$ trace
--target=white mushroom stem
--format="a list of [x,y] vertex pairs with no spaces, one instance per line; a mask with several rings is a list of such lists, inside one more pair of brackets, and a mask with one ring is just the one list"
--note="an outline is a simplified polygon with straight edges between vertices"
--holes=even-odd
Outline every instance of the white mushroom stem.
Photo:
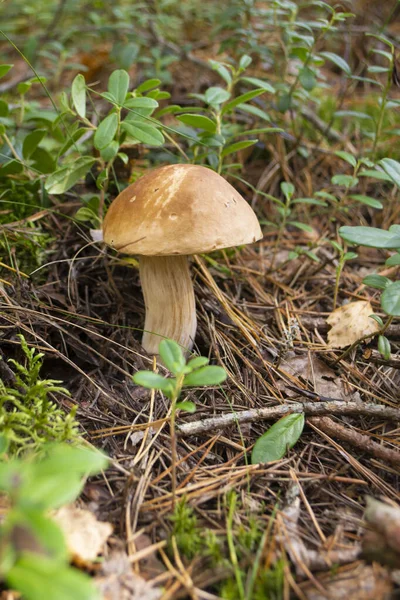
[[161,341],[165,338],[173,339],[188,351],[192,348],[196,331],[197,324],[194,293],[187,256],[139,256],[141,282],[146,310],[146,314],[142,344],[143,348],[150,354],[158,354],[158,348]]

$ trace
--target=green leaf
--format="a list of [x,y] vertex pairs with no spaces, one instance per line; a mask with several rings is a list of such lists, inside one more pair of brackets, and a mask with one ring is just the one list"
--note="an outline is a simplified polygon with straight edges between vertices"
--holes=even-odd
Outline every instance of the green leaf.
[[100,600],[100,594],[92,582],[89,576],[77,570],[46,557],[33,554],[27,554],[22,556],[7,574],[6,579],[8,586],[19,591],[26,600],[43,600],[44,596],[49,599],[66,600]]
[[241,104],[237,106],[237,109],[248,113],[258,117],[268,122],[272,121],[271,120],[270,116],[264,111],[257,107],[249,104]]
[[58,443],[54,443],[46,445],[46,456],[41,460],[35,463],[31,468],[34,472],[35,477],[51,477],[61,472],[68,480],[68,475],[77,475],[80,477],[84,475],[96,474],[105,469],[108,464],[108,460],[107,456],[98,450],[93,448],[79,447]]
[[188,361],[187,366],[188,367],[192,370],[194,370],[204,366],[208,364],[209,363],[209,359],[205,357],[201,356],[198,356]]
[[119,147],[119,145],[118,141],[114,140],[111,142],[105,147],[101,149],[100,154],[102,159],[107,162],[113,160],[118,153]]
[[354,227],[344,226],[339,229],[339,235],[348,242],[351,243],[368,247],[392,249],[400,248],[400,236],[388,231],[377,228],[364,226],[358,226]]
[[400,316],[400,281],[397,281],[386,287],[381,296],[381,304],[382,308],[388,315],[393,316]]
[[124,104],[129,87],[129,75],[125,70],[121,69],[113,72],[110,76],[108,82],[108,91],[112,96],[115,102],[118,106],[122,106]]
[[5,76],[14,65],[12,64],[1,64],[0,67],[0,78]]
[[397,253],[388,258],[385,263],[386,266],[399,266],[400,264],[400,254]]
[[224,146],[225,142],[225,138],[222,136],[218,134],[212,134],[205,132],[201,134],[200,133],[199,138],[203,144],[204,145],[208,147],[219,147]]
[[50,194],[55,194],[53,195],[61,194],[67,191],[77,183],[88,172],[90,168],[96,161],[96,159],[90,156],[84,156],[79,158],[75,161],[59,169],[50,175],[47,179],[45,186],[46,191]]
[[[7,177],[10,175],[12,175],[20,173],[23,171],[23,164],[19,161],[13,159],[3,164],[4,165],[0,164],[0,177]],[[0,124],[0,133],[3,126],[4,125]]]
[[229,85],[230,85],[232,81],[232,77],[230,72],[227,67],[219,62],[211,59],[207,62],[209,62],[213,70],[215,70],[225,82]]
[[160,390],[169,395],[174,388],[174,380],[169,379],[165,378],[158,374],[150,371],[139,371],[133,375],[133,380],[136,384],[149,389],[155,389]]
[[295,191],[294,185],[292,183],[283,181],[280,185],[281,190],[287,200],[291,199]]
[[58,561],[67,561],[68,557],[68,553],[63,534],[59,526],[41,510],[24,506],[24,509],[14,508],[12,516],[13,522],[17,524],[21,534],[23,535],[25,529],[27,538],[33,538],[32,541],[36,542],[38,546],[43,548],[49,556]]
[[316,196],[330,200],[334,202],[337,202],[337,198],[333,195],[327,192],[323,191],[318,191],[316,192],[315,193],[315,197]]
[[23,144],[23,149],[22,151],[24,159],[29,159],[38,146],[42,140],[46,133],[46,130],[42,129],[36,129],[28,134],[25,138]]
[[187,375],[184,380],[184,386],[189,386],[193,387],[213,385],[217,385],[223,382],[227,378],[227,374],[225,370],[221,367],[217,366],[205,366],[198,369]]
[[161,84],[161,80],[159,79],[153,78],[145,81],[136,88],[136,92],[141,93],[143,93],[149,90],[157,87]]
[[265,93],[265,89],[261,88],[262,89],[258,89],[252,90],[241,95],[235,98],[226,104],[224,106],[221,111],[222,115],[227,113],[233,110],[237,105],[244,104],[248,102],[252,99],[259,96],[264,93]]
[[211,87],[206,90],[204,95],[206,103],[213,106],[218,105],[229,100],[231,94],[226,90],[220,87]]
[[341,57],[334,53],[330,52],[320,52],[319,55],[332,62],[346,73],[346,74],[351,75],[351,69],[347,62]]
[[381,209],[383,208],[383,204],[379,201],[374,198],[367,196],[359,194],[354,194],[349,196],[350,198],[355,200],[360,203],[377,209]]
[[74,79],[72,85],[71,91],[72,101],[74,106],[77,113],[81,118],[85,118],[86,114],[86,84],[84,76],[82,74],[78,74]]
[[159,347],[159,354],[161,359],[165,366],[169,371],[175,375],[181,374],[184,367],[186,363],[182,350],[178,343],[172,340],[165,339],[160,342]]
[[287,450],[293,447],[300,437],[304,427],[305,418],[303,414],[289,414],[270,427],[267,432],[258,439],[253,448],[251,460],[252,464],[263,463],[279,460],[286,454]]
[[128,135],[132,137],[140,142],[153,146],[161,146],[164,142],[164,138],[161,132],[153,126],[139,121],[132,120],[128,122],[124,121],[121,125],[122,129],[126,131]]
[[177,116],[177,119],[185,124],[193,127],[198,128],[211,133],[215,133],[216,129],[216,123],[208,117],[201,115],[185,114]]
[[362,282],[365,285],[372,287],[376,289],[382,289],[382,290],[386,289],[386,287],[392,283],[390,279],[386,277],[376,274],[372,274],[363,278]]
[[56,170],[56,161],[53,155],[43,148],[37,147],[33,153],[31,157],[32,163],[32,168],[37,170],[40,174],[41,173],[47,174],[52,173]]
[[356,167],[357,165],[357,161],[353,154],[348,153],[350,152],[341,151],[337,151],[336,150],[335,155],[341,158],[350,164],[351,166]]
[[298,198],[294,200],[293,199],[292,204],[301,204],[316,205],[325,207],[329,205],[324,201],[312,198]]
[[262,88],[265,91],[275,94],[275,90],[272,85],[265,81],[261,79],[253,77],[241,77],[240,80],[249,83],[254,86],[258,88]]
[[351,188],[357,185],[359,181],[357,177],[354,177],[350,175],[340,174],[336,175],[334,175],[331,179],[332,184],[335,185],[343,186],[347,188]]
[[310,233],[314,232],[314,229],[310,225],[296,221],[288,221],[288,224],[293,226],[303,231],[309,232]]
[[9,107],[7,102],[3,100],[0,100],[0,118],[4,118],[8,116],[9,112]]
[[236,152],[243,149],[251,146],[258,142],[256,141],[258,140],[245,140],[237,142],[236,142],[232,144],[225,147],[221,154],[222,159],[223,158],[228,155]]
[[368,316],[370,318],[377,322],[378,324],[381,328],[384,327],[384,324],[382,319],[378,315],[372,314]]
[[306,91],[310,91],[314,89],[317,85],[317,81],[316,76],[314,71],[308,67],[303,67],[299,73],[299,80],[302,86]]
[[45,510],[58,507],[64,504],[75,500],[82,490],[84,482],[83,475],[87,476],[98,472],[107,467],[108,460],[102,453],[84,448],[78,448],[62,444],[50,444],[48,448],[48,455],[40,462],[22,464],[20,471],[20,483],[18,487],[18,506],[25,509],[25,507],[34,508]]
[[124,104],[124,108],[133,109],[138,108],[156,109],[159,105],[157,101],[151,98],[145,97],[133,97],[126,100]]
[[392,179],[385,172],[377,170],[378,169],[364,169],[358,173],[359,176],[368,177],[374,178],[374,179],[392,182]]
[[358,257],[358,254],[353,252],[346,252],[343,256],[343,258],[345,261],[352,260]]
[[112,142],[117,131],[118,127],[118,116],[114,111],[104,119],[100,123],[96,130],[94,137],[94,145],[96,149],[100,150],[105,147]]
[[89,131],[89,128],[85,127],[80,127],[70,135],[63,145],[61,147],[58,152],[58,156],[61,156],[73,145],[88,131]]
[[239,61],[239,69],[242,71],[246,69],[252,62],[252,57],[246,54],[242,56]]
[[90,222],[99,217],[89,208],[85,207],[81,207],[75,214],[75,220],[79,221],[80,222]]
[[391,356],[391,346],[389,340],[384,336],[380,335],[378,338],[378,350],[385,360],[390,360]]
[[185,402],[180,402],[176,404],[176,409],[178,409],[189,413],[193,413],[196,412],[196,404],[190,401],[183,401]]
[[393,159],[387,158],[383,158],[385,159],[380,160],[378,164],[382,167],[387,174],[396,185],[396,186],[400,187],[400,163]]

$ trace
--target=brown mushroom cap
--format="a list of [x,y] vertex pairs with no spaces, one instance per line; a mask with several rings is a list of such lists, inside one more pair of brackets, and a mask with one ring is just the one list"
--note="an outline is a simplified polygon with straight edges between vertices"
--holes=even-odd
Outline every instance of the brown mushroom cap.
[[104,242],[123,253],[152,256],[185,255],[204,253],[219,249],[252,243],[263,237],[257,218],[250,206],[234,188],[222,177],[206,167],[186,164],[167,165],[150,171],[118,195],[111,205],[104,220],[103,227]]

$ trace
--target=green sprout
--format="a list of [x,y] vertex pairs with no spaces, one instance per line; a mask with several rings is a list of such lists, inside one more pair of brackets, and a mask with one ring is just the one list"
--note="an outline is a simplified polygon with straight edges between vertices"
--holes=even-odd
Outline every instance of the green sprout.
[[164,366],[176,377],[170,378],[151,371],[139,371],[132,377],[135,383],[146,388],[160,390],[165,396],[171,400],[171,411],[170,424],[172,455],[172,487],[173,505],[175,505],[176,491],[176,466],[177,456],[175,423],[177,409],[192,413],[195,412],[195,404],[187,400],[178,402],[184,387],[197,387],[218,385],[226,379],[228,373],[221,367],[208,365],[209,361],[206,357],[199,356],[191,359],[187,362],[179,345],[173,340],[164,339],[159,346],[159,354]]

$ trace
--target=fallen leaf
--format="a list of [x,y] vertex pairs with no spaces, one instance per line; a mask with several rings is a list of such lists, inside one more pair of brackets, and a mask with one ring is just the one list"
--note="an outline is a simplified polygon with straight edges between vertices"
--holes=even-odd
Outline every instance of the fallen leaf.
[[162,595],[162,589],[154,586],[138,575],[133,572],[132,567],[126,554],[122,553],[115,553],[107,558],[103,563],[101,567],[101,577],[95,577],[95,583],[102,595],[103,600],[158,600]]
[[[346,401],[359,401],[360,397],[358,392],[354,392],[351,388],[348,388],[344,379],[336,376],[336,373],[320,359],[309,353],[305,353],[297,355],[293,353],[288,353],[282,362],[281,366],[281,370],[299,379],[308,380],[312,386],[314,392],[322,396],[333,398]],[[286,389],[286,383],[282,381],[279,385],[280,389],[285,390],[288,396],[293,397],[297,397],[298,393]]]
[[335,348],[343,348],[356,342],[367,335],[376,333],[379,329],[379,324],[371,317],[373,310],[369,301],[359,301],[344,305],[333,311],[327,319],[327,323],[332,327],[328,334],[328,342],[330,347]]
[[62,530],[65,536],[68,548],[73,560],[82,563],[93,561],[102,550],[104,544],[111,534],[113,529],[111,523],[98,521],[93,513],[87,510],[81,509],[71,505],[66,505],[52,514],[53,518]]

